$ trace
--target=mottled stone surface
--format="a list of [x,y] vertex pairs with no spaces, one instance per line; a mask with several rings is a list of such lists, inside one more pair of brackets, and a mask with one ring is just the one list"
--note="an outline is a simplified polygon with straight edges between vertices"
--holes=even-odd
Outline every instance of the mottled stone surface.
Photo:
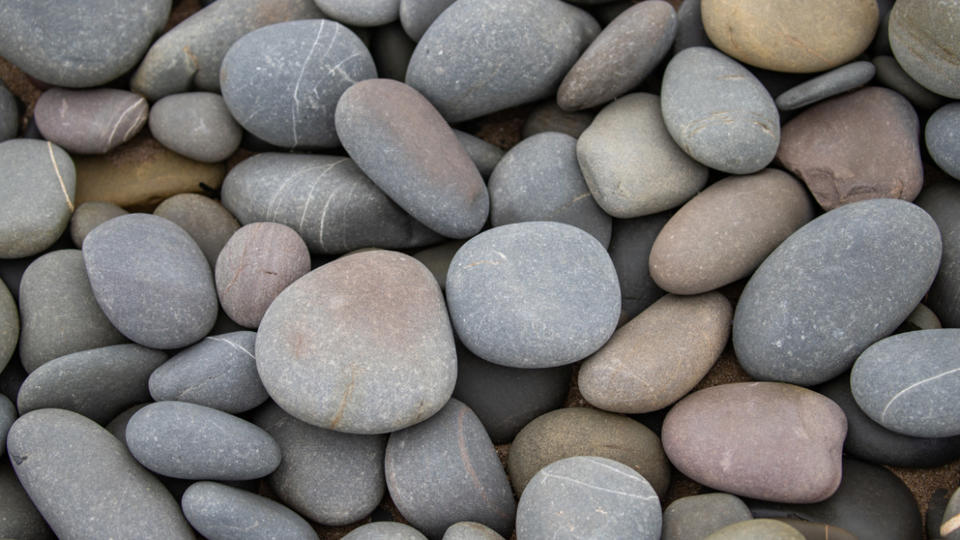
[[389,538],[393,540],[426,540],[427,537],[422,534],[416,529],[406,524],[394,522],[372,522],[360,526],[343,537],[343,540],[381,540],[385,538]]
[[19,131],[20,119],[20,113],[16,98],[10,91],[2,81],[0,81],[0,143],[15,137]]
[[398,19],[400,0],[314,0],[317,6],[322,10],[324,14],[344,24],[363,27],[385,25]]
[[186,231],[201,249],[212,270],[214,269],[220,252],[231,237],[241,227],[236,218],[217,201],[206,196],[194,193],[181,193],[166,199],[154,210],[153,214],[173,222]]
[[941,320],[944,327],[960,328],[960,304],[954,300],[960,297],[960,214],[956,210],[960,204],[960,185],[950,180],[931,185],[924,189],[916,203],[927,212],[935,221],[941,235],[942,243],[942,257],[936,278],[929,290],[925,302]]
[[927,121],[925,129],[925,140],[927,149],[938,166],[954,178],[960,179],[960,104],[952,103],[936,110]]
[[71,239],[77,248],[82,248],[83,241],[89,232],[105,221],[128,213],[127,211],[113,203],[96,201],[90,201],[78,205],[70,218],[69,231]]
[[4,283],[0,283],[0,372],[5,367],[12,357],[17,346],[19,338],[20,328],[20,318],[16,301],[7,287]]
[[614,220],[613,232],[609,252],[618,275],[622,297],[622,311],[631,319],[666,293],[656,285],[650,274],[649,267],[649,255],[656,238],[670,216],[668,212],[626,220]]
[[468,155],[474,163],[483,177],[488,178],[496,166],[504,155],[504,151],[498,147],[477,137],[456,129],[453,129],[454,133]]
[[223,99],[219,94],[207,92],[191,92],[167,96],[157,101],[150,110],[149,125],[151,133],[161,144],[179,154],[198,161],[211,163],[224,160],[236,151],[241,142],[242,130],[230,114]]
[[562,133],[578,138],[589,126],[593,120],[594,114],[587,112],[570,112],[560,109],[553,98],[539,103],[525,118],[521,133],[522,137],[526,138],[539,133],[554,131]]
[[751,519],[729,525],[707,536],[705,540],[803,540],[807,537],[796,529],[787,524],[777,520],[769,519]]
[[894,57],[887,55],[882,55],[873,57],[872,62],[875,66],[877,83],[896,91],[908,99],[917,109],[933,110],[941,106],[947,101],[944,97],[932,92],[918,83],[906,73]]
[[20,483],[8,459],[1,459],[0,464],[0,536],[20,540],[50,540],[56,538]]
[[674,501],[664,510],[661,540],[670,540],[702,539],[727,526],[743,521],[753,519],[750,511],[744,502],[736,496],[726,493],[710,493],[683,497]]
[[435,19],[448,7],[456,0],[400,0],[399,5],[399,20],[408,36],[415,41],[419,41],[423,35]]
[[110,88],[102,88],[86,90],[72,90],[60,88],[50,88],[37,99],[34,110],[34,119],[44,138],[73,153],[86,154],[103,154],[128,141],[138,134],[147,121],[148,103],[143,97],[128,91]]
[[890,13],[889,28],[890,46],[898,62],[911,77],[929,90],[953,99],[960,99],[960,58],[960,4],[955,1],[928,2],[923,0],[906,0],[895,4]]
[[876,69],[873,63],[866,61],[856,61],[839,67],[809,80],[777,96],[775,103],[781,111],[795,110],[825,99],[862,86],[873,79]]
[[184,493],[181,502],[185,517],[196,530],[206,538],[212,540],[226,540],[236,538],[241,531],[244,538],[265,540],[273,538],[281,538],[295,540],[315,540],[319,537],[308,522],[288,508],[268,498],[215,482],[200,481],[191,485]]
[[503,540],[505,538],[492,529],[480,523],[467,521],[463,521],[454,524],[447,528],[441,540]]

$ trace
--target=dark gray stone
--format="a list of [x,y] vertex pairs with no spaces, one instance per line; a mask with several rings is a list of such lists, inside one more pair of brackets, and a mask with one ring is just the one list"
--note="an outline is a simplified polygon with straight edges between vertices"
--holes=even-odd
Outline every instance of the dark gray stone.
[[524,121],[521,134],[524,139],[539,133],[548,132],[559,132],[578,138],[589,126],[593,120],[594,114],[587,112],[570,112],[560,109],[554,98],[538,104],[529,114]]
[[274,471],[281,461],[281,449],[270,435],[253,424],[225,412],[195,404],[175,401],[167,401],[150,404],[136,412],[128,421],[125,436],[130,453],[144,466],[156,473],[183,479],[244,480],[263,477]]
[[503,540],[505,538],[492,529],[480,523],[465,521],[452,524],[443,534],[442,540]]
[[616,461],[597,457],[578,456],[563,459],[546,466],[535,475],[521,496],[517,511],[517,537],[543,538],[552,537],[575,538],[597,537],[612,538],[631,538],[639,540],[659,540],[661,531],[662,519],[659,498],[647,481],[631,468]]
[[938,166],[954,178],[960,179],[960,103],[951,103],[935,111],[928,120],[925,129],[925,142],[931,156]]
[[948,500],[943,512],[942,522],[939,529],[940,536],[945,540],[957,540],[960,536],[960,489],[956,489]]
[[217,201],[206,196],[194,193],[180,193],[166,199],[154,210],[153,214],[173,222],[185,230],[201,249],[211,269],[215,269],[216,263],[220,253],[228,241],[241,226],[227,209]]
[[490,176],[489,185],[491,203],[490,220],[493,227],[514,223],[530,221],[555,221],[578,227],[594,236],[605,248],[609,245],[612,228],[612,218],[597,205],[585,181],[577,160],[577,140],[569,135],[558,133],[541,133],[523,140],[508,151]]
[[343,537],[343,540],[383,540],[388,538],[392,540],[426,540],[427,538],[416,529],[408,525],[394,522],[372,522],[360,526]]
[[399,5],[399,20],[404,30],[411,39],[415,41],[419,41],[423,35],[437,17],[456,0],[400,0]]
[[170,150],[197,161],[211,163],[225,160],[236,151],[240,144],[242,136],[242,129],[232,117],[223,99],[219,94],[206,92],[193,92],[166,96],[156,102],[150,110],[149,119],[149,128],[154,138]]
[[102,223],[116,217],[127,214],[127,211],[113,203],[96,201],[91,201],[80,204],[73,213],[70,219],[69,230],[71,240],[78,249],[82,247],[83,240],[91,231]]
[[868,61],[856,61],[834,69],[811,79],[779,95],[775,101],[778,108],[783,111],[798,109],[822,100],[862,86],[872,79],[876,71],[874,64]]
[[718,51],[707,47],[691,47],[682,51],[671,59],[664,74],[661,94],[663,119],[673,139],[692,157],[708,167],[732,174],[750,174],[765,167],[774,159],[780,139],[779,115],[773,99],[757,78],[738,62]]
[[553,95],[561,80],[586,47],[599,33],[600,27],[591,16],[582,10],[558,0],[464,0],[455,3],[439,15],[420,40],[411,59],[406,78],[407,83],[424,94],[449,122],[459,122]]
[[378,77],[403,81],[416,43],[409,38],[399,23],[394,23],[373,29],[370,51],[377,67]]
[[44,138],[73,153],[86,154],[103,154],[130,140],[138,134],[147,121],[148,107],[146,99],[131,92],[110,88],[101,88],[85,90],[71,90],[59,88],[53,88],[44,92],[36,101],[33,118]]
[[908,75],[892,56],[882,55],[873,58],[871,62],[875,65],[877,82],[880,84],[896,91],[905,97],[916,107],[923,110],[933,110],[941,106],[947,101],[944,97],[934,93],[922,86]]
[[59,538],[123,538],[192,539],[193,535],[177,503],[156,477],[141,467],[124,448],[123,444],[93,421],[73,412],[57,409],[42,409],[25,414],[15,422],[8,435],[8,451],[18,478],[32,501]]
[[317,6],[329,17],[348,25],[364,27],[385,25],[397,20],[399,13],[399,6],[400,0],[314,0]]
[[936,488],[928,500],[924,524],[926,534],[928,539],[936,539],[940,537],[940,527],[943,521],[944,513],[950,497],[950,492],[942,488]]
[[673,44],[673,53],[675,54],[685,49],[693,47],[713,47],[709,39],[703,26],[701,15],[701,0],[684,0],[677,10],[677,30],[676,37]]
[[954,99],[960,99],[960,86],[956,83],[960,77],[960,5],[954,2],[931,2],[924,0],[903,0],[895,3],[890,13],[888,35],[892,51],[898,62],[911,77],[926,88],[938,94]]
[[181,503],[186,518],[195,529],[206,538],[212,540],[232,540],[242,533],[242,538],[252,540],[260,539],[267,540],[280,538],[294,540],[315,540],[319,537],[308,522],[287,507],[265,497],[215,482],[201,481],[193,484],[184,492]]
[[56,538],[20,483],[8,459],[3,458],[0,462],[0,537],[21,540],[51,540]]
[[6,450],[6,437],[10,427],[18,416],[17,410],[12,401],[4,395],[0,394],[0,456],[3,456]]
[[733,343],[739,364],[757,380],[776,380],[804,385],[818,384],[830,380],[849,368],[859,354],[875,341],[893,332],[907,317],[924,296],[935,276],[940,262],[941,244],[938,228],[929,215],[917,206],[898,199],[871,199],[845,205],[820,216],[792,234],[765,260],[749,280],[737,304],[733,324]]
[[242,127],[270,144],[285,148],[328,148],[338,146],[337,132],[334,125],[334,111],[341,94],[355,82],[376,77],[376,68],[369,52],[359,37],[342,24],[329,20],[304,20],[284,22],[255,30],[237,40],[224,57],[220,71],[221,92],[230,112]]
[[477,521],[508,537],[514,525],[515,505],[510,485],[493,445],[482,424],[470,408],[452,398],[442,410],[428,420],[392,434],[387,445],[384,464],[390,496],[404,518],[431,538],[440,537],[449,526],[459,521]]
[[726,493],[710,493],[684,497],[674,501],[664,510],[661,540],[672,540],[703,539],[726,526],[738,522],[752,519],[752,515],[748,507],[739,497]]
[[129,339],[144,346],[161,349],[179,348],[196,342],[209,332],[216,320],[218,303],[211,270],[201,250],[193,239],[182,228],[163,218],[146,214],[131,214],[112,219],[93,230],[84,241],[83,256],[94,295],[110,322]]
[[454,133],[468,155],[477,167],[480,173],[485,179],[489,177],[492,172],[504,155],[504,151],[498,147],[477,137],[456,129],[453,129]]
[[916,200],[917,204],[932,216],[938,227],[942,241],[942,257],[938,273],[927,295],[925,302],[941,320],[944,327],[960,328],[960,304],[956,300],[960,295],[960,213],[956,212],[960,205],[960,184],[953,181],[944,181],[926,186]]
[[446,293],[450,316],[458,337],[473,353],[485,360],[509,367],[538,368],[561,366],[581,360],[601,347],[615,330],[620,310],[620,292],[615,268],[603,246],[587,233],[573,226],[554,222],[525,222],[501,226],[484,232],[471,239],[457,252],[448,270]]
[[1,80],[0,83],[0,142],[15,138],[19,130],[20,120],[20,113],[16,98],[9,90]]
[[17,394],[22,383],[28,375],[22,366],[18,356],[14,355],[12,359],[0,373],[0,394],[4,395],[10,400],[15,402]]
[[20,332],[20,325],[18,309],[16,301],[7,287],[4,283],[0,282],[0,372],[4,369],[16,351]]

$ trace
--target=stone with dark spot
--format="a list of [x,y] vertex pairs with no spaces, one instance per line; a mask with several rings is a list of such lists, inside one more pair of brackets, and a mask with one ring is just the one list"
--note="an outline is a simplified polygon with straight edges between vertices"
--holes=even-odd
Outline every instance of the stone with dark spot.
[[550,131],[564,133],[572,137],[577,138],[587,129],[593,120],[594,116],[591,112],[570,112],[560,109],[555,100],[551,99],[538,104],[525,118],[521,133],[523,138],[527,138],[536,134]]
[[399,16],[399,8],[400,0],[314,0],[317,6],[322,10],[324,14],[344,24],[361,27],[378,26],[388,24],[396,20]]
[[20,330],[20,319],[16,301],[4,282],[0,282],[0,372],[5,368],[16,350],[19,338]]
[[729,525],[707,536],[704,540],[805,540],[805,535],[789,525],[781,521],[769,519],[750,519]]
[[960,3],[953,1],[930,2],[926,0],[905,0],[896,2],[890,13],[889,26],[889,38],[892,51],[898,62],[911,77],[926,88],[938,94],[954,99],[960,98],[960,34]]
[[656,238],[670,216],[668,212],[627,220],[614,219],[613,230],[609,252],[617,272],[622,296],[622,310],[628,319],[634,317],[666,293],[657,285],[650,275],[649,266],[649,255]]
[[906,73],[894,57],[886,55],[881,55],[873,57],[872,62],[875,66],[877,83],[893,90],[904,96],[916,107],[923,110],[934,110],[941,106],[947,101],[944,97],[932,92],[918,83]]
[[498,147],[480,138],[456,129],[453,129],[454,133],[468,155],[477,167],[483,178],[487,179],[504,155],[504,151]]
[[960,179],[960,103],[951,103],[936,110],[927,121],[925,129],[925,140],[927,149],[937,165],[955,179]]
[[143,97],[128,91],[110,88],[103,88],[84,90],[72,90],[60,88],[51,88],[40,95],[35,104],[34,118],[44,138],[72,153],[87,154],[104,154],[137,135],[147,122],[148,104]]
[[149,123],[151,134],[162,144],[177,153],[197,161],[211,163],[225,160],[236,151],[240,144],[243,130],[232,117],[223,99],[219,94],[207,92],[191,92],[167,96],[157,101],[150,110]]
[[15,138],[19,130],[20,122],[20,113],[18,104],[15,97],[1,80],[0,83],[0,142]]
[[69,229],[71,239],[77,248],[82,248],[83,241],[89,232],[105,221],[128,213],[127,211],[113,203],[97,201],[91,201],[79,204],[70,219]]
[[416,529],[408,525],[402,523],[385,521],[368,523],[354,529],[342,538],[345,540],[382,540],[386,538],[393,540],[426,540],[427,538]]
[[751,511],[741,499],[728,493],[710,493],[683,497],[672,502],[663,512],[662,540],[673,540],[702,539],[728,525],[752,519]]
[[464,521],[453,524],[447,528],[441,540],[505,540],[502,536],[492,529],[480,523]]
[[925,302],[941,320],[944,327],[960,328],[960,304],[956,300],[960,295],[960,213],[956,212],[960,204],[960,185],[953,181],[942,181],[926,187],[917,200],[917,204],[927,212],[935,220],[942,239],[942,257],[937,275],[927,295]]
[[[31,500],[18,479],[9,460],[5,458],[0,461],[0,537],[22,540],[51,540],[55,538],[50,528]],[[7,446],[3,444],[4,452]]]
[[448,7],[456,0],[400,0],[399,5],[399,18],[404,30],[410,38],[418,42],[436,18]]
[[241,532],[244,538],[281,538],[293,540],[317,540],[317,534],[307,521],[288,508],[268,498],[239,489],[215,482],[201,481],[193,484],[184,492],[181,503],[185,516],[192,526],[205,538],[212,540],[225,540],[236,538]]
[[795,110],[862,86],[873,79],[876,69],[873,63],[866,61],[856,61],[839,67],[811,79],[777,96],[775,102],[781,111]]
[[194,193],[181,193],[165,199],[154,211],[154,215],[170,220],[185,230],[202,250],[212,270],[215,269],[217,258],[227,242],[240,227],[235,217],[217,201],[206,196]]

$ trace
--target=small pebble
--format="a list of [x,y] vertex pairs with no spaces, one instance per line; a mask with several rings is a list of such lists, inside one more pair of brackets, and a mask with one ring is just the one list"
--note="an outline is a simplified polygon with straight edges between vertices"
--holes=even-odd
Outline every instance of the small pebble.
[[475,522],[463,521],[454,524],[447,528],[441,540],[503,540],[505,538],[492,529],[480,523]]
[[70,219],[69,230],[71,239],[77,248],[82,248],[83,241],[89,232],[105,221],[128,213],[127,211],[113,203],[97,201],[92,201],[79,204]]
[[193,92],[166,96],[155,103],[149,113],[149,126],[151,133],[157,141],[177,153],[197,161],[211,163],[225,160],[237,150],[241,142],[242,130],[231,115],[222,97],[218,94],[206,92]]
[[288,508],[268,498],[215,482],[202,481],[192,484],[183,494],[181,504],[186,518],[197,531],[209,540],[234,540],[242,531],[242,538],[252,540],[260,539],[267,540],[280,538],[294,540],[315,540],[319,537],[308,522]]
[[890,46],[897,61],[910,76],[926,88],[938,94],[954,99],[960,99],[960,48],[960,3],[952,1],[930,2],[923,0],[905,0],[896,3],[890,13],[889,28]]
[[702,539],[717,531],[735,523],[753,519],[749,509],[741,499],[728,493],[710,493],[683,497],[672,502],[663,512],[662,540],[675,540]]
[[186,231],[201,249],[210,266],[211,270],[215,270],[217,258],[227,242],[240,227],[239,223],[227,209],[217,201],[206,196],[194,193],[181,193],[166,199],[154,210],[153,214],[173,222]]
[[382,540],[386,539],[395,540],[425,540],[428,538],[411,526],[402,523],[390,522],[372,522],[360,526],[344,536],[342,540]]
[[456,129],[453,129],[454,133],[468,155],[474,163],[483,177],[487,179],[504,155],[504,151],[498,147],[477,137]]
[[781,94],[776,98],[775,102],[781,111],[786,111],[798,109],[828,98],[862,86],[873,79],[876,69],[872,63],[867,61],[858,61],[841,66],[807,81]]
[[960,179],[960,104],[952,103],[936,110],[927,121],[925,129],[925,140],[928,151],[938,166],[954,178]]
[[943,105],[947,100],[943,97],[930,91],[911,78],[903,69],[894,57],[887,55],[882,55],[873,57],[872,62],[875,66],[877,82],[886,87],[896,91],[905,97],[917,108],[923,110],[934,110]]
[[570,112],[560,109],[555,100],[551,99],[542,102],[531,111],[524,121],[521,134],[523,139],[539,133],[548,132],[561,132],[577,139],[589,126],[593,120],[594,114],[587,112]]
[[404,30],[411,39],[418,42],[436,18],[448,7],[456,0],[399,0],[399,19]]

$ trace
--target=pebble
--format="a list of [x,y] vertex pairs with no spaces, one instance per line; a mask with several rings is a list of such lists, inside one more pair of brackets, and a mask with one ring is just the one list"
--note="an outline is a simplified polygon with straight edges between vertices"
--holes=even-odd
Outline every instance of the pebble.
[[927,121],[925,129],[925,138],[926,146],[931,156],[938,166],[954,178],[960,179],[960,103],[951,103],[936,110]]
[[363,27],[378,26],[388,24],[398,19],[400,0],[314,0],[317,6],[329,17],[347,25]]
[[777,107],[782,111],[795,110],[860,87],[872,80],[876,71],[874,64],[868,61],[856,61],[836,68],[828,72],[813,78],[779,95],[775,100]]
[[[8,459],[1,459],[0,464],[0,537],[22,540],[51,540],[55,537],[43,517],[36,508],[18,479]],[[2,448],[7,448],[3,443]]]
[[440,537],[449,526],[460,521],[474,521],[484,524],[506,537],[513,529],[516,510],[512,491],[495,449],[481,422],[467,406],[452,398],[437,414],[422,423],[391,434],[387,444],[384,465],[389,495],[405,519],[429,537]]
[[744,502],[736,496],[726,493],[710,493],[683,497],[675,500],[664,510],[661,540],[674,540],[703,539],[729,525],[752,519],[752,514]]
[[19,130],[20,120],[20,112],[16,97],[10,91],[2,81],[0,81],[0,143],[16,137]]
[[780,521],[769,519],[751,519],[729,525],[707,536],[705,540],[803,540],[807,537],[796,529],[787,524]]
[[595,115],[590,112],[570,112],[560,109],[555,100],[549,99],[534,107],[524,121],[521,133],[522,138],[527,138],[539,133],[548,132],[561,132],[577,139],[589,127]]
[[57,409],[41,409],[24,414],[14,424],[8,436],[8,451],[18,477],[25,490],[58,538],[126,538],[191,539],[193,535],[177,503],[156,477],[141,467],[124,448],[123,444],[93,421],[73,412]]
[[149,106],[143,97],[128,91],[110,88],[79,90],[52,88],[39,95],[34,108],[34,119],[44,138],[72,153],[87,154],[103,154],[130,140],[139,133],[147,121]]
[[9,429],[18,416],[18,412],[12,401],[4,395],[0,394],[0,456],[2,456],[6,450],[6,440]]
[[358,36],[345,26],[332,20],[321,19],[284,22],[258,29],[243,36],[232,45],[223,60],[220,72],[221,92],[231,114],[245,129],[268,143],[284,148],[301,149],[331,148],[339,145],[334,122],[335,107],[343,92],[356,82],[376,77],[376,69],[372,56]]
[[781,502],[806,503],[822,501],[834,494],[841,479],[841,454],[847,424],[841,408],[820,394],[798,386],[772,382],[722,384],[695,392],[677,403],[665,417],[662,434],[664,451],[673,465],[688,478],[711,488],[741,496]]
[[266,540],[280,538],[294,540],[318,540],[317,534],[307,521],[288,508],[268,498],[215,482],[202,481],[192,484],[183,494],[181,502],[184,514],[192,527],[209,540],[233,540],[240,534],[246,539],[261,539]]
[[960,99],[960,58],[960,4],[952,1],[940,2],[930,2],[923,0],[906,0],[896,3],[890,13],[889,28],[889,39],[893,54],[902,68],[915,80],[926,88],[938,94],[954,99]]
[[149,113],[149,128],[154,138],[166,147],[181,155],[200,162],[211,163],[223,161],[233,154],[240,145],[243,130],[232,117],[223,99],[219,94],[207,92],[192,92],[166,96],[155,102]]
[[382,540],[386,539],[395,540],[426,540],[427,538],[416,529],[406,524],[393,522],[372,522],[360,526],[353,530],[342,538],[342,540]]
[[13,356],[17,348],[20,331],[20,320],[17,303],[10,291],[4,283],[0,281],[0,372],[4,369]]
[[215,269],[218,256],[228,241],[241,226],[227,209],[217,201],[206,196],[194,193],[181,193],[168,198],[158,205],[153,214],[173,222],[185,230],[201,249],[211,269]]
[[953,181],[944,181],[925,187],[916,203],[931,216],[937,224],[943,242],[942,257],[937,275],[927,294],[925,302],[941,320],[944,327],[960,328],[960,304],[954,300],[960,297],[960,214],[956,210],[960,204],[960,185]]
[[622,296],[622,309],[628,320],[634,317],[666,293],[657,285],[650,275],[649,266],[649,255],[656,238],[670,216],[668,212],[626,220],[615,219],[609,252],[617,272]]
[[905,97],[916,107],[923,110],[934,110],[943,105],[946,101],[944,97],[934,93],[922,86],[908,75],[892,56],[886,55],[882,55],[873,57],[872,62],[875,66],[877,82],[882,85],[896,91]]
[[493,227],[527,221],[556,221],[578,227],[594,236],[605,248],[609,245],[612,228],[612,218],[597,205],[585,181],[577,160],[577,139],[565,134],[552,132],[537,134],[523,140],[508,151],[500,161],[490,176],[489,184],[490,198],[490,222]]
[[0,144],[0,190],[4,195],[0,201],[0,258],[7,259],[26,257],[38,254],[52,245],[66,229],[75,206],[78,202],[75,196],[77,189],[77,175],[73,160],[64,150],[50,142],[26,139],[12,139]]
[[295,230],[279,223],[252,223],[237,230],[229,239],[216,262],[215,277],[218,295],[223,309],[230,318],[242,326],[255,329],[259,324],[264,314],[277,295],[293,282],[310,271],[310,254],[307,246]]
[[774,158],[781,138],[779,114],[773,99],[757,78],[738,62],[718,51],[705,47],[690,47],[676,54],[668,63],[661,88],[661,104],[664,123],[671,136],[686,153],[705,166],[731,174],[747,174],[756,172],[767,166]]
[[415,258],[427,267],[433,275],[441,289],[445,291],[446,279],[450,263],[455,254],[466,241],[455,240],[447,242],[412,253]]
[[701,16],[701,0],[684,0],[677,10],[677,30],[672,51],[675,54],[687,48],[694,47],[711,47],[713,46],[705,31]]
[[603,108],[577,142],[577,157],[589,190],[601,208],[615,218],[628,219],[661,212],[679,206],[695,195],[707,182],[708,169],[692,159],[673,140],[665,125],[661,110],[661,99],[653,94],[635,93],[620,98]]
[[370,43],[370,51],[375,63],[379,77],[392,79],[402,82],[405,78],[409,62],[416,44],[404,31],[399,22],[389,24],[372,29],[373,34]]
[[573,363],[593,353],[608,340],[616,327],[620,309],[620,293],[615,269],[604,247],[587,233],[573,226],[554,222],[526,222],[501,226],[482,232],[464,244],[454,257],[448,270],[446,293],[450,317],[457,336],[467,348],[482,359],[508,367],[529,368],[554,367]]
[[272,399],[291,415],[312,425],[349,433],[374,434],[393,432],[425,420],[441,409],[453,392],[456,378],[456,356],[453,336],[441,291],[429,271],[412,257],[393,251],[373,250],[345,256],[312,271],[289,286],[274,300],[259,326],[255,353],[259,375]]
[[520,498],[517,511],[517,534],[519,538],[547,538],[551,533],[554,538],[563,533],[564,538],[631,538],[639,540],[659,540],[662,521],[659,499],[648,481],[629,467],[618,462],[600,457],[576,456],[551,463],[538,472]]
[[97,201],[88,201],[77,206],[70,219],[69,226],[69,232],[72,241],[77,248],[82,248],[83,241],[89,232],[105,221],[128,213],[127,211],[113,203]]
[[463,521],[454,524],[447,528],[441,540],[505,540],[505,538],[492,529],[480,523],[467,521]]
[[404,30],[411,39],[418,42],[436,18],[448,7],[456,0],[399,0],[399,20]]
[[940,260],[941,244],[937,225],[926,212],[911,203],[894,199],[872,199],[844,205],[815,219],[791,235],[765,260],[748,281],[736,306],[733,324],[733,343],[739,364],[754,378],[810,385],[824,382],[849,369],[859,354],[871,344],[895,330],[921,300],[935,277]]
[[410,62],[406,82],[425,96],[450,123],[459,122],[554,95],[562,79],[592,40],[599,34],[600,27],[590,15],[581,9],[558,0],[464,0],[453,4],[439,15],[419,41]]
[[454,128],[453,132],[483,177],[487,179],[493,171],[504,155],[504,151],[498,147],[480,138]]

